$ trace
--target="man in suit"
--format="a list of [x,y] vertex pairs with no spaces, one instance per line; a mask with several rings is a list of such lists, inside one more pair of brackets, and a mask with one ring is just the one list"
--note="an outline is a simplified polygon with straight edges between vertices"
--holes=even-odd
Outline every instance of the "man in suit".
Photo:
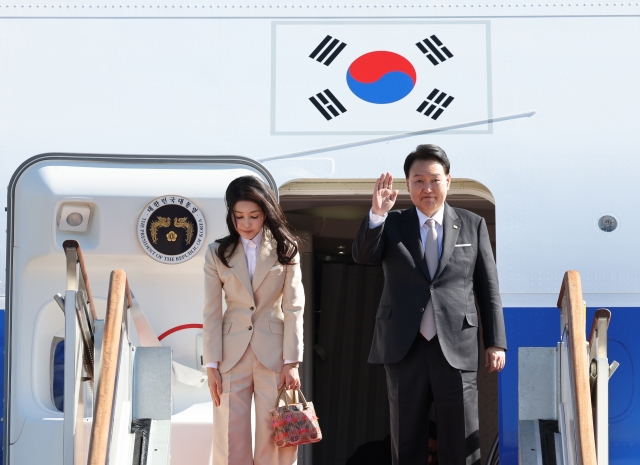
[[477,373],[479,361],[478,315],[481,319],[485,348],[484,366],[491,372],[501,372],[505,363],[506,337],[496,268],[485,220],[469,211],[451,207],[445,202],[451,179],[449,161],[445,152],[436,145],[420,145],[406,158],[404,166],[407,187],[414,207],[400,211],[391,211],[399,192],[392,187],[393,177],[387,172],[376,181],[371,211],[363,221],[353,245],[353,259],[360,264],[382,265],[385,277],[384,287],[378,310],[369,362],[385,366],[390,407],[392,459],[394,465],[415,465],[428,463],[429,412],[432,400],[436,407],[439,462],[444,465],[480,465],[477,402]]

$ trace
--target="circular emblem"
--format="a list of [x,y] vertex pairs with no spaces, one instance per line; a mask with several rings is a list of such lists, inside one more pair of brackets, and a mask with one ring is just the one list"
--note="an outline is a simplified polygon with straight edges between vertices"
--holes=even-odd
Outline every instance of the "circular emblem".
[[611,215],[605,215],[598,219],[598,226],[600,230],[607,233],[612,232],[616,230],[619,224],[617,218]]
[[350,89],[356,96],[365,101],[377,104],[386,104],[395,102],[407,96],[414,88],[416,81],[416,72],[413,66],[407,59],[400,55],[389,51],[375,51],[363,55],[356,59],[350,66],[347,73],[347,82]]
[[206,235],[206,227],[204,218],[199,208],[189,199],[179,196],[170,195],[157,198],[150,202],[141,213],[138,223],[138,238],[144,250],[154,259],[162,263],[173,264],[181,263],[193,258],[204,243]]

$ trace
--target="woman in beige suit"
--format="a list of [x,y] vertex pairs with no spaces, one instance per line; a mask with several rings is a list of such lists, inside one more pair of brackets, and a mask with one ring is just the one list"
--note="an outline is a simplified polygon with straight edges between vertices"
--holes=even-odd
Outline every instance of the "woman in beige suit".
[[[296,239],[289,229],[284,215],[271,189],[254,176],[243,176],[231,182],[225,194],[229,235],[208,246],[205,262],[205,297],[203,338],[204,356],[214,408],[213,465],[291,465],[297,460],[297,447],[278,448],[275,444],[268,411],[275,406],[279,388],[296,389],[300,387],[298,364],[303,355],[303,322],[304,294]],[[252,395],[255,401],[256,423],[254,457],[252,453],[251,426],[251,405]],[[223,313],[223,294],[227,310]]]

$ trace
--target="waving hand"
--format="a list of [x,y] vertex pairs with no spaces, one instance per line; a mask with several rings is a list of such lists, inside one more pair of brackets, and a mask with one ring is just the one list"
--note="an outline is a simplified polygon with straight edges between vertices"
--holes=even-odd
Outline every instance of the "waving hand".
[[377,215],[384,216],[387,212],[393,208],[399,191],[392,189],[393,177],[388,171],[386,174],[382,174],[378,180],[377,178],[372,199],[372,212]]

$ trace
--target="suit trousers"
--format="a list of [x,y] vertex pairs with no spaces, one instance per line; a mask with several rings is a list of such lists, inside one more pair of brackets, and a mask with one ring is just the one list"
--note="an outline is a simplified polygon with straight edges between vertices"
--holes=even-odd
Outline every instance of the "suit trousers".
[[406,356],[399,363],[385,364],[390,411],[392,458],[393,465],[427,465],[428,459],[429,416],[432,402],[435,402],[436,415],[438,463],[442,465],[480,465],[479,423],[478,416],[477,371],[464,371],[453,368],[444,357],[437,335],[429,342],[419,333]]
[[[297,447],[278,448],[275,443],[269,414],[269,410],[274,408],[278,394],[278,385],[281,373],[271,371],[260,362],[249,345],[239,362],[229,371],[221,374],[222,386],[221,405],[214,409],[213,465],[292,465],[297,459]],[[252,396],[255,401],[255,453],[252,455],[252,441],[251,414]]]

